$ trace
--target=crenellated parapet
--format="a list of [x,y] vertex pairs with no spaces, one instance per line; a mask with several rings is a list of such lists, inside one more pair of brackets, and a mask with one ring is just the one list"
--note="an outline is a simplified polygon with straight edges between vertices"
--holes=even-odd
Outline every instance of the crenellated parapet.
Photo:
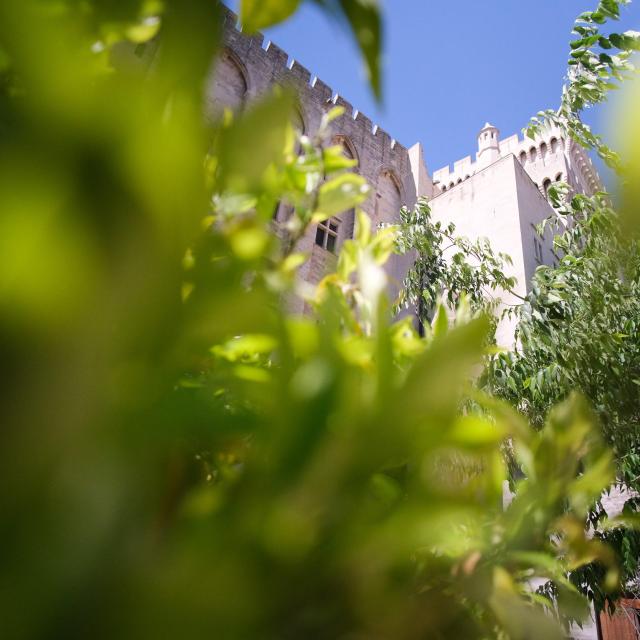
[[[598,173],[584,149],[571,140],[565,140],[563,132],[556,128],[547,128],[535,139],[515,134],[500,140],[494,146],[494,154],[493,161],[511,154],[515,156],[544,195],[549,184],[560,180],[569,183],[578,191],[586,193],[593,193],[603,187]],[[480,157],[483,143],[479,137],[479,150],[474,160],[469,156],[437,170],[433,174],[434,184],[441,193],[454,188],[487,166],[487,162]],[[483,131],[497,130],[492,127]]]
[[[334,106],[344,107],[344,114],[333,123],[335,133],[347,137],[356,150],[360,163],[359,170],[374,186],[378,177],[377,173],[384,170],[394,173],[394,178],[398,183],[403,202],[412,203],[416,198],[407,149],[342,96],[273,42],[265,40],[263,34],[259,33],[249,35],[242,32],[237,14],[224,7],[223,44],[225,50],[237,65],[246,82],[245,100],[249,101],[264,94],[274,85],[292,88],[297,98],[304,133],[313,134],[319,126],[322,116]],[[226,78],[219,78],[217,83],[224,82]]]

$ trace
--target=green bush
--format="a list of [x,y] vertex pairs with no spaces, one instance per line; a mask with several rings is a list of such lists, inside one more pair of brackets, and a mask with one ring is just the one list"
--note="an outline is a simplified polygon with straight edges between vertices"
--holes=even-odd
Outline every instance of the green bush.
[[[386,299],[385,262],[396,245],[397,228],[373,233],[365,216],[359,213],[355,239],[346,243],[336,269],[311,293],[301,290],[295,274],[306,257],[296,251],[296,240],[312,225],[367,198],[367,186],[335,148],[327,147],[321,129],[316,139],[302,139],[299,159],[290,120],[291,96],[272,94],[243,114],[208,127],[203,121],[201,87],[218,43],[219,7],[208,1],[24,2],[0,5],[2,88],[0,107],[0,321],[6,376],[2,391],[5,414],[0,451],[2,556],[0,622],[3,637],[188,637],[257,638],[342,637],[563,638],[558,620],[585,615],[586,603],[566,577],[569,570],[599,559],[613,588],[618,573],[608,548],[584,534],[589,507],[613,478],[613,463],[582,400],[574,396],[554,411],[542,431],[531,430],[508,406],[470,390],[486,343],[487,319],[461,312],[451,328],[441,308],[426,339],[418,336],[408,321],[393,322]],[[351,21],[375,77],[378,27],[376,4],[363,1],[325,4]],[[157,36],[161,49],[151,74],[109,64],[124,41],[142,42]],[[525,472],[510,508],[502,509],[506,441]],[[245,3],[245,22],[263,26],[265,6],[284,18],[298,3]],[[296,207],[279,240],[272,231],[271,213],[279,200]],[[559,607],[532,590],[536,578],[556,581]],[[289,299],[303,294],[310,313],[301,317],[287,312]]]

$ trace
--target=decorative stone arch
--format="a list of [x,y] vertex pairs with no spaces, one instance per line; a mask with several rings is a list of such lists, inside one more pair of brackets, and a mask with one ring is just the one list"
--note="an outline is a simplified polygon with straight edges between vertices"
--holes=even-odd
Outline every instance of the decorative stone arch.
[[293,110],[292,124],[298,131],[300,135],[307,135],[308,131],[308,127],[307,120],[305,116],[305,112],[300,101],[296,99]]
[[360,166],[360,158],[357,149],[350,138],[343,134],[336,134],[332,139],[332,144],[337,145],[341,145],[345,150],[347,152],[346,155],[357,162],[356,167],[354,167],[354,170],[359,170]]
[[529,150],[529,159],[531,162],[535,162],[537,158],[537,149],[535,146],[531,146]]
[[206,91],[207,114],[212,117],[217,116],[226,108],[236,111],[243,109],[250,94],[251,88],[250,76],[246,67],[237,55],[230,48],[225,47],[217,57],[213,65]]
[[[304,135],[306,132],[306,127],[305,120],[303,116],[303,111],[300,105],[296,102],[293,109],[291,123],[298,135]],[[293,213],[293,207],[290,205],[278,202],[275,208],[273,219],[277,221],[283,221],[288,219]],[[296,154],[300,153],[301,150],[299,142],[296,138],[294,149]]]
[[548,198],[548,191],[552,183],[550,178],[545,178],[542,186],[544,194],[545,197]]
[[557,152],[558,148],[558,141],[556,137],[552,137],[550,140],[550,145],[551,153],[554,154]]
[[523,150],[519,155],[519,159],[522,166],[526,165],[527,161],[527,152]]
[[[346,240],[353,239],[355,230],[355,216],[356,210],[353,208],[343,212],[339,216],[335,216],[334,219],[339,221],[338,243],[339,247]],[[336,134],[332,137],[331,144],[341,146],[343,150],[343,154],[347,157],[356,161],[356,166],[346,170],[352,172],[359,172],[359,155],[355,146],[349,137],[343,134]]]
[[548,148],[547,144],[545,142],[541,142],[543,143],[540,146],[540,155],[543,160],[547,155],[548,149]]
[[406,196],[404,187],[402,182],[395,168],[390,165],[380,165],[376,174],[378,182],[382,176],[385,175],[394,183],[396,188],[398,191],[403,202],[404,202]]
[[397,174],[393,168],[388,166],[382,166],[378,172],[375,186],[374,221],[374,225],[383,222],[395,222],[398,218],[399,211],[406,201],[403,186]]

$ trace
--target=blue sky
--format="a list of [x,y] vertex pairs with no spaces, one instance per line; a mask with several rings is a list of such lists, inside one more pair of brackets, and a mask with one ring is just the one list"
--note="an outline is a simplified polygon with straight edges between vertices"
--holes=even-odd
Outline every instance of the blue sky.
[[[477,131],[488,119],[500,129],[502,137],[518,132],[538,110],[557,106],[568,54],[568,43],[573,22],[580,12],[596,8],[597,0],[462,0],[443,2],[424,0],[383,0],[385,24],[384,71],[384,104],[376,104],[367,85],[358,56],[347,32],[328,19],[312,5],[306,3],[296,16],[284,24],[265,32],[266,38],[271,39],[405,146],[422,141],[429,172],[475,152]],[[640,30],[640,0],[625,9],[619,28]],[[588,115],[587,120],[598,126],[602,113]],[[237,11],[237,0],[228,4]]]

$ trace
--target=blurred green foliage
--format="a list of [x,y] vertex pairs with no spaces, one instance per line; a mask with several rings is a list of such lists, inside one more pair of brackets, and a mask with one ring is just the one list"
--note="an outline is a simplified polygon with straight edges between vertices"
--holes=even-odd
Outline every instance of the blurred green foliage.
[[[310,293],[295,276],[306,257],[297,251],[297,241],[312,224],[364,202],[369,188],[325,137],[332,111],[314,139],[302,138],[299,155],[290,118],[293,97],[277,92],[242,113],[207,126],[202,114],[202,87],[219,43],[220,6],[208,1],[26,1],[0,5],[2,92],[0,99],[0,328],[5,376],[0,454],[0,631],[3,638],[221,637],[226,638],[372,637],[563,638],[560,620],[585,616],[586,602],[567,578],[568,571],[598,559],[613,589],[619,574],[610,549],[584,532],[589,507],[613,478],[614,466],[583,400],[573,396],[552,413],[543,429],[535,432],[507,405],[472,391],[469,383],[481,359],[489,322],[462,312],[451,329],[441,308],[427,339],[420,339],[408,320],[391,321],[384,264],[396,246],[397,228],[373,232],[360,212],[354,239],[346,243],[335,271]],[[364,37],[378,18],[374,2],[329,4],[342,7],[371,58],[380,41]],[[110,62],[150,38],[157,38],[159,51],[149,72],[132,62],[115,70]],[[284,17],[295,7],[290,3],[244,3],[244,21],[260,25]],[[524,472],[509,509],[502,508],[506,441]],[[296,207],[278,234],[273,233],[271,215],[278,200]],[[559,606],[533,590],[535,579],[554,579]],[[289,300],[302,295],[310,312],[302,317],[287,312]]]

